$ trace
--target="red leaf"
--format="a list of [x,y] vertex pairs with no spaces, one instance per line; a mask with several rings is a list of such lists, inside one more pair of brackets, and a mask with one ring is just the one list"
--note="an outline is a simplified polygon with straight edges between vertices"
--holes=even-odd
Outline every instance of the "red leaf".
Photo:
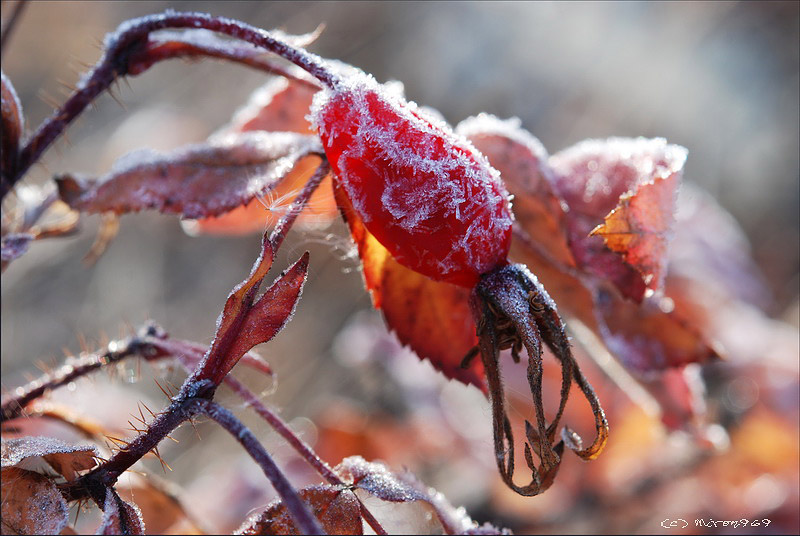
[[102,535],[124,535],[145,534],[145,528],[139,508],[133,504],[123,501],[117,494],[113,488],[107,488],[105,500],[103,507],[103,518],[101,524],[96,533]]
[[[675,175],[675,182],[671,183],[676,187],[686,158],[686,150],[680,146],[668,145],[664,139],[643,139],[611,138],[607,140],[588,140],[558,153],[550,158],[549,162],[555,172],[555,191],[569,206],[568,230],[571,248],[577,262],[585,271],[615,284],[625,296],[638,302],[643,299],[648,284],[639,271],[607,248],[600,237],[589,236],[592,230],[603,222],[604,217],[616,207],[624,194],[631,194],[641,185]],[[674,213],[674,197],[673,202],[662,205],[666,222]],[[670,194],[666,189],[660,198],[668,199]],[[665,260],[658,259],[659,266]],[[664,238],[669,234],[664,230]]]
[[560,200],[553,190],[554,177],[549,165],[547,152],[538,139],[520,127],[518,119],[502,120],[490,115],[482,114],[462,121],[456,128],[457,132],[467,137],[479,151],[487,157],[491,165],[499,171],[506,187],[513,198],[512,207],[516,221],[541,248],[556,261],[568,266],[574,266],[575,262],[569,249],[566,233],[566,217]]
[[0,470],[2,514],[0,523],[2,527],[2,534],[59,534],[67,525],[69,512],[68,505],[51,478],[34,472],[14,467],[4,467]]
[[0,100],[0,106],[2,125],[1,135],[2,137],[0,161],[0,167],[3,183],[10,179],[16,172],[16,168],[19,152],[19,145],[24,129],[24,121],[21,103],[11,82],[4,73],[0,72],[1,83]]
[[[322,485],[305,488],[299,491],[299,495],[304,502],[311,507],[312,513],[319,521],[326,533],[332,535],[363,534],[363,527],[360,511],[360,504],[356,496],[351,490],[329,485]],[[262,512],[251,515],[235,533],[245,535],[300,534],[295,525],[287,509],[279,500],[269,506]]]
[[279,131],[294,132],[302,134],[317,134],[306,117],[309,113],[313,97],[318,90],[311,88],[304,84],[282,78],[274,78],[253,93],[246,105],[236,112],[229,126],[223,130],[227,132],[242,132],[259,130],[264,131]]
[[131,152],[117,162],[114,170],[100,180],[86,180],[65,176],[57,179],[62,199],[78,210],[95,213],[111,211],[119,214],[154,208],[165,213],[175,213],[191,219],[220,214],[242,205],[275,186],[294,166],[300,158],[310,153],[320,151],[319,142],[315,137],[288,133],[251,132],[217,137],[206,143],[191,145],[165,155],[152,154],[148,151]]
[[461,368],[460,364],[465,356],[477,343],[476,331],[468,303],[470,290],[455,285],[435,281],[400,265],[392,256],[365,227],[357,213],[353,210],[347,197],[340,189],[335,189],[335,196],[350,229],[351,235],[357,245],[362,262],[366,286],[371,291],[374,307],[381,309],[390,329],[395,332],[402,343],[409,346],[422,359],[429,359],[433,365],[447,376],[483,389],[483,365],[475,358],[468,369]]
[[669,310],[671,300],[653,299],[638,305],[606,291],[600,290],[595,300],[595,306],[601,322],[600,331],[602,338],[609,349],[626,368],[640,378],[646,377],[648,373],[682,366],[692,363],[702,363],[719,356],[716,351],[709,343],[701,327],[696,326],[680,316],[677,311]]

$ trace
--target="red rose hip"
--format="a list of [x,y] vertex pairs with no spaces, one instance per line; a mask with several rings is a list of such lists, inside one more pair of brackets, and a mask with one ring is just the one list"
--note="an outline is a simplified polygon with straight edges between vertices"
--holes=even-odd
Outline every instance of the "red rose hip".
[[472,288],[476,284],[480,275],[505,264],[510,244],[512,219],[507,193],[497,172],[467,140],[456,135],[446,124],[427,116],[413,104],[387,92],[370,76],[359,73],[318,94],[311,113],[337,180],[368,229],[399,263],[430,278]]

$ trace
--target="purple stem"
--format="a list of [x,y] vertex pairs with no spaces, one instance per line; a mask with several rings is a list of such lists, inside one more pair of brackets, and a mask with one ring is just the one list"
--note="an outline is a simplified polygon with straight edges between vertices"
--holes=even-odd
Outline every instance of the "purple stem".
[[220,33],[242,40],[276,54],[297,65],[329,87],[335,86],[340,79],[325,64],[323,59],[302,49],[294,47],[263,30],[239,21],[197,13],[183,13],[167,12],[161,15],[151,15],[124,22],[117,30],[106,37],[104,55],[94,69],[79,81],[77,88],[60,109],[55,110],[53,114],[43,122],[21,150],[15,175],[0,184],[0,200],[4,197],[31,166],[74,119],[100,94],[107,89],[119,77],[128,74],[129,59],[147,46],[147,37],[151,32],[172,28],[201,28]]
[[316,454],[303,440],[294,433],[280,417],[266,407],[254,394],[235,378],[229,375],[224,379],[225,383],[235,391],[247,405],[251,407],[260,416],[279,434],[324,478],[332,485],[345,486],[345,482],[322,460]]
[[228,431],[239,442],[262,469],[280,496],[282,501],[294,520],[296,527],[301,534],[325,534],[317,519],[310,512],[269,454],[258,441],[251,431],[247,428],[227,409],[209,400],[197,399],[188,400],[187,409],[193,413],[203,413],[215,421]]

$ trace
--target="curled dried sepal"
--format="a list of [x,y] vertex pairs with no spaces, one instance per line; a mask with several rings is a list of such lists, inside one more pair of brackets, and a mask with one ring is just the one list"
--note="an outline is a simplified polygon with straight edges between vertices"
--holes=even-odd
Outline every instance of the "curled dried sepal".
[[[535,277],[523,265],[510,265],[484,275],[473,293],[471,302],[478,327],[479,349],[483,362],[492,403],[494,444],[498,467],[505,483],[516,492],[528,496],[536,495],[546,490],[552,483],[558,470],[565,445],[585,459],[595,458],[605,445],[608,435],[608,425],[605,415],[593,390],[582,374],[570,350],[563,323],[558,315],[555,304]],[[536,421],[535,425],[526,421],[525,461],[532,474],[530,484],[519,486],[514,482],[515,462],[515,448],[512,429],[505,406],[505,398],[499,366],[500,350],[510,349],[515,362],[519,362],[523,347],[528,357],[527,376],[532,395]],[[589,402],[594,414],[597,433],[594,442],[584,450],[580,436],[570,430],[562,433],[562,440],[556,442],[556,433],[568,399],[571,385],[574,380]],[[549,424],[545,417],[542,390],[542,341],[547,345],[561,364],[562,384],[558,412]]]

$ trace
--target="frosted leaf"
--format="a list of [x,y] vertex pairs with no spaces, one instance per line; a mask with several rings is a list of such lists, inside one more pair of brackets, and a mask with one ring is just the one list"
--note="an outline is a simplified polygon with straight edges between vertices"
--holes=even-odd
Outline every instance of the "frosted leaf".
[[620,197],[640,184],[681,172],[689,152],[683,147],[667,143],[664,138],[623,138],[613,137],[605,140],[592,139],[581,142],[552,156],[548,161],[557,174],[556,186],[558,194],[566,200],[571,210],[576,210],[583,214],[601,219],[615,208]]
[[273,187],[290,172],[299,159],[308,154],[322,151],[316,137],[285,132],[271,133],[256,131],[243,133],[221,134],[213,137],[206,143],[189,145],[164,155],[148,150],[138,150],[122,157],[107,175],[98,180],[93,180],[64,176],[57,179],[60,194],[63,200],[75,209],[95,213],[112,211],[118,214],[149,209],[156,209],[166,213],[176,213],[189,218],[205,217],[226,212],[249,201]]
[[68,525],[68,505],[50,477],[15,467],[4,466],[0,472],[2,513],[0,520],[3,534],[59,534]]
[[[392,472],[382,463],[368,462],[360,456],[354,456],[344,459],[334,470],[355,489],[368,493],[371,497],[393,503],[411,503],[419,501],[427,504],[440,523],[442,531],[446,534],[462,534],[477,530],[488,530],[483,534],[509,534],[508,530],[492,527],[486,524],[480,528],[469,516],[463,508],[454,508],[441,493],[420,483],[411,473],[396,474]],[[420,520],[425,521],[425,516],[430,517],[430,510],[426,516],[424,509],[413,514],[422,516]],[[379,522],[383,521],[378,510],[374,511]],[[384,514],[393,513],[392,509],[385,509]],[[408,515],[415,511],[405,510]]]
[[36,436],[2,441],[0,458],[3,468],[14,467],[19,467],[24,469],[41,471],[43,461],[68,480],[74,480],[78,472],[92,468],[96,465],[96,457],[100,455],[96,448],[90,445],[78,446],[70,445],[60,440],[53,438]]
[[2,237],[1,248],[1,257],[4,269],[8,262],[10,262],[18,258],[27,252],[34,237],[34,236],[28,233],[11,233]]
[[[351,490],[329,485],[320,485],[306,488],[299,491],[300,498],[309,506],[313,514],[319,521],[324,531],[328,534],[363,534],[363,526],[361,518],[359,501]],[[286,534],[299,534],[292,518],[287,509],[280,500],[276,500],[260,512],[255,512],[233,533],[243,535]]]

